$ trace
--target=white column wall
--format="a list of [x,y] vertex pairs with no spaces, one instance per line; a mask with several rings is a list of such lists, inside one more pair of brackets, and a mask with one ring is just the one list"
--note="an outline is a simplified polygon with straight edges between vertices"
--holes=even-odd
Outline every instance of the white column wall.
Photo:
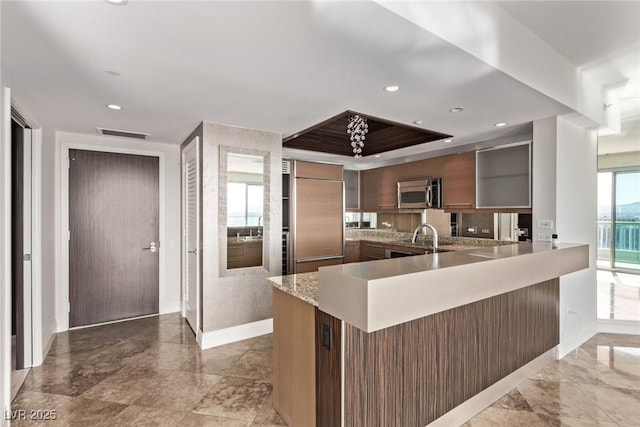
[[[553,117],[546,119],[534,121],[533,138],[533,239],[538,241],[538,233],[557,233],[561,242],[589,243],[590,247],[590,268],[560,278],[560,338],[559,357],[563,356],[592,336],[596,331],[596,193],[597,167],[597,138],[595,132],[586,129],[564,117]],[[554,221],[554,230],[540,230],[537,225],[538,219],[549,219]]]
[[597,211],[597,137],[595,131],[590,131],[560,116],[557,123],[556,211],[557,215],[556,229],[560,241],[589,243],[590,247],[590,268],[560,278],[560,356],[565,355],[596,333],[597,303],[596,279],[597,235],[596,229]]

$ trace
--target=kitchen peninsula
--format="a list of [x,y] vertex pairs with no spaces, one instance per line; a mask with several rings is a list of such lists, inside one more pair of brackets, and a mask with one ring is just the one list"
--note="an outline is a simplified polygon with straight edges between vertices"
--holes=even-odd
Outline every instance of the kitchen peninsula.
[[529,362],[552,351],[559,343],[559,277],[588,267],[588,245],[563,243],[555,247],[547,243],[522,243],[324,267],[319,272],[268,279],[274,290],[274,406],[290,426],[387,426],[420,427],[429,424]]

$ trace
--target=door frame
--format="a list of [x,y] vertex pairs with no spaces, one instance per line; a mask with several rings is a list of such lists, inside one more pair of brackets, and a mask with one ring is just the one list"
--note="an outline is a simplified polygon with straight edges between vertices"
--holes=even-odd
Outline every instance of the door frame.
[[56,187],[60,190],[59,204],[60,220],[56,232],[56,239],[58,243],[59,253],[56,263],[60,271],[59,276],[60,280],[56,280],[56,308],[57,332],[69,330],[69,309],[70,305],[69,292],[69,241],[68,237],[69,223],[69,150],[73,149],[89,151],[93,151],[122,154],[129,154],[155,157],[159,158],[159,239],[160,243],[159,260],[159,315],[162,307],[166,290],[165,275],[165,252],[163,244],[166,248],[164,215],[165,207],[165,153],[159,151],[119,147],[114,147],[88,144],[60,142],[59,172],[60,185]]
[[25,326],[29,325],[30,331],[31,350],[30,355],[31,362],[28,367],[42,365],[45,356],[44,350],[42,323],[42,275],[41,271],[42,265],[42,179],[42,127],[12,98],[10,107],[20,114],[31,130],[31,145],[30,149],[31,163],[31,279],[31,289],[24,294],[29,294],[31,299],[30,312],[24,314],[30,318],[25,322]]
[[181,311],[182,317],[186,319],[186,295],[188,291],[187,286],[187,266],[186,227],[186,205],[185,152],[193,143],[196,155],[196,165],[197,217],[197,236],[198,244],[196,256],[197,256],[196,281],[196,327],[195,334],[201,333],[202,327],[200,319],[201,313],[202,253],[201,242],[202,232],[201,187],[201,155],[200,136],[195,136],[185,147],[180,150],[181,170],[180,176],[181,182],[180,186],[181,190],[181,237],[180,241],[181,261]]

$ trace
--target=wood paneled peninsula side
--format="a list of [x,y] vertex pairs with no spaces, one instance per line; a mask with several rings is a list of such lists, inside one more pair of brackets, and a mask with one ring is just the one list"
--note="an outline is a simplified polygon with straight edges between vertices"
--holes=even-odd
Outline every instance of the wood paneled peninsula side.
[[589,246],[584,244],[559,243],[556,247],[543,243],[522,243],[509,245],[323,267],[318,272],[267,279],[274,289],[274,406],[289,426],[365,427],[374,426],[421,427],[427,425],[458,425],[492,402],[488,396],[524,370],[551,360],[559,343],[559,277],[589,267]]

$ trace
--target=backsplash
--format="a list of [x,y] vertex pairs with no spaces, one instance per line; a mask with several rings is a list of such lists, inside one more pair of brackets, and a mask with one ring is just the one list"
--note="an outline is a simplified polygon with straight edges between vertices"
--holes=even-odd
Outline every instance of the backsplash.
[[469,214],[465,213],[465,214],[460,215],[461,219],[458,225],[458,234],[463,237],[484,238],[494,238],[494,213],[487,213]]
[[[347,229],[345,232],[345,239],[364,240],[371,238],[383,242],[409,241],[412,237],[412,233],[380,230]],[[492,246],[513,244],[513,241],[503,241],[490,239],[459,237],[444,236],[439,238],[439,244],[465,245],[482,246],[492,247]],[[428,245],[432,244],[432,239],[431,235],[426,235],[420,234],[418,237],[418,242]]]

